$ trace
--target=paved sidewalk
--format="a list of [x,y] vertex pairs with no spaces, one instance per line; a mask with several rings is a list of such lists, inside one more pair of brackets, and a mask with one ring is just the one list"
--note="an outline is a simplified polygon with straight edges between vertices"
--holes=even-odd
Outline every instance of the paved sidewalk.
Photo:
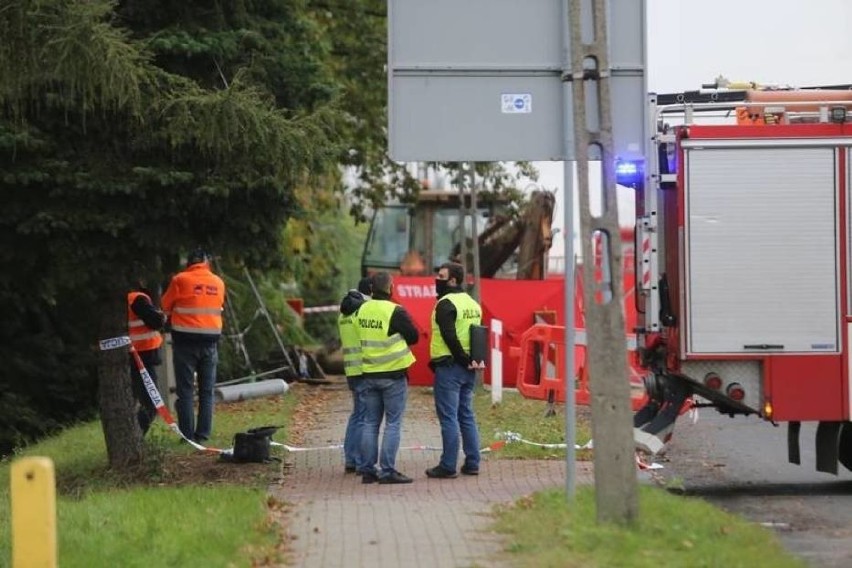
[[[286,455],[283,482],[269,490],[277,499],[293,504],[287,526],[293,550],[293,565],[307,568],[476,567],[506,566],[494,558],[503,548],[502,537],[488,530],[493,505],[508,502],[541,489],[565,487],[565,461],[497,460],[484,453],[480,475],[441,480],[426,478],[424,470],[438,463],[439,451],[425,449],[405,449],[400,451],[396,469],[414,478],[414,483],[405,485],[363,485],[359,476],[344,473],[342,450],[319,449],[314,451],[294,452]],[[409,390],[409,400],[403,424],[402,447],[440,446],[440,431],[434,412],[430,390],[414,387]],[[341,443],[351,406],[351,396],[344,383],[335,386],[324,415],[306,435],[304,447],[321,447]],[[580,462],[577,471],[577,484],[593,482],[591,463]]]

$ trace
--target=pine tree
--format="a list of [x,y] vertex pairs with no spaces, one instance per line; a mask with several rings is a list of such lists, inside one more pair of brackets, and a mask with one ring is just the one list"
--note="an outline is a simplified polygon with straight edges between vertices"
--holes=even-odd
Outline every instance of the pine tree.
[[[261,83],[250,59],[232,61],[226,85],[216,86],[168,65],[157,52],[155,41],[120,29],[114,3],[104,0],[10,0],[0,11],[0,194],[4,207],[0,220],[0,301],[50,314],[60,299],[74,298],[89,302],[88,335],[75,348],[96,345],[96,340],[126,334],[126,294],[135,260],[157,275],[172,267],[179,252],[202,242],[223,256],[262,267],[279,244],[280,231],[294,206],[293,187],[334,165],[337,114],[316,97],[313,108],[283,109],[276,102],[290,96]],[[142,456],[141,434],[134,425],[126,349],[101,352],[98,365],[100,409],[111,467],[122,468],[138,463]],[[187,22],[193,18],[191,3],[178,3]]]

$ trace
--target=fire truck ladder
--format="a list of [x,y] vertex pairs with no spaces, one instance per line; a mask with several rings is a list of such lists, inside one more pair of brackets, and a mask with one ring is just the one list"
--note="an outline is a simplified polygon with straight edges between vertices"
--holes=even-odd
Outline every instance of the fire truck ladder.
[[[645,326],[637,331],[637,342],[641,345],[648,334],[660,334],[664,328],[675,324],[666,276],[661,273],[660,262],[663,253],[659,236],[660,226],[659,199],[664,186],[675,181],[676,176],[662,167],[666,154],[666,149],[674,145],[675,137],[659,124],[657,113],[658,96],[652,93],[649,97],[648,130],[651,135],[646,153],[647,182],[644,193],[641,211],[636,220],[636,284],[637,298],[643,298]],[[646,378],[647,402],[634,416],[634,436],[637,446],[653,454],[660,452],[671,435],[676,421],[685,402],[693,393],[686,382],[673,379],[665,374],[665,368],[655,369],[652,361],[653,353],[647,358],[653,371],[652,375]]]
[[[663,94],[651,94],[649,102],[650,108],[649,118],[653,132],[664,132],[668,127],[662,119],[679,115],[685,125],[693,124],[699,116],[718,115],[730,116],[737,112],[739,124],[779,124],[785,122],[831,122],[830,110],[835,107],[849,108],[852,104],[852,84],[797,87],[764,86],[753,83],[733,83],[719,77],[714,84],[704,84],[700,90]],[[819,106],[819,112],[813,110],[815,106]],[[658,139],[657,143],[670,141]],[[750,119],[759,120],[752,123]]]

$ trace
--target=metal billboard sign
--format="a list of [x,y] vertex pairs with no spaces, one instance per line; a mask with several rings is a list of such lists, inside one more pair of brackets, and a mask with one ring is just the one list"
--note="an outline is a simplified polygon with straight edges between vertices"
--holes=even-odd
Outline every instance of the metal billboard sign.
[[[570,87],[563,80],[563,73],[569,71],[567,0],[389,0],[388,89],[389,153],[397,161],[480,161],[569,160],[573,158]],[[644,0],[610,0],[612,94],[617,155],[632,160],[644,153],[645,49]]]

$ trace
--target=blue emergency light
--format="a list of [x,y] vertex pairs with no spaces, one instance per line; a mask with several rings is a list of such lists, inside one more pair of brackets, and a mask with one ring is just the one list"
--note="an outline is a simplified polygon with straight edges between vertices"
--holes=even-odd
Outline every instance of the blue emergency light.
[[625,186],[632,186],[637,184],[641,184],[644,180],[644,160],[628,161],[624,161],[618,160],[615,166],[615,176],[617,184]]

